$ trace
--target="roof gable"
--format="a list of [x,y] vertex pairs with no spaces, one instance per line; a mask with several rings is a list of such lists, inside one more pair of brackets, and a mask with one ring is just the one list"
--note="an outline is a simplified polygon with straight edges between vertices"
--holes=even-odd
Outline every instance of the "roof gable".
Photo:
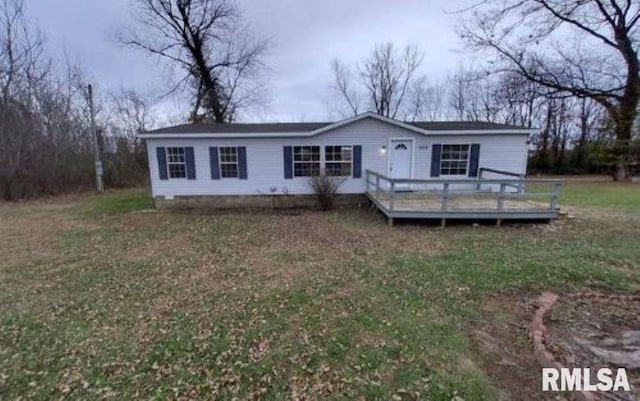
[[365,119],[372,119],[380,121],[385,123],[403,128],[418,133],[425,134],[424,130],[409,123],[404,122],[386,117],[384,117],[374,113],[364,113],[350,118],[339,121],[317,129],[312,132],[312,135],[315,135],[346,126]]

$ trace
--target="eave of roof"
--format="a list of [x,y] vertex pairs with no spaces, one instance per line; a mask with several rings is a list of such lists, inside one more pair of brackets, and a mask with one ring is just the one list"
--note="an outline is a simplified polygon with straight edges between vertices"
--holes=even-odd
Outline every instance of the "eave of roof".
[[365,113],[336,122],[298,123],[217,124],[197,125],[182,125],[145,132],[137,135],[141,138],[149,139],[154,138],[247,138],[308,137],[317,135],[367,118],[371,118],[415,132],[425,135],[464,135],[468,134],[481,135],[489,135],[502,134],[515,135],[519,134],[528,135],[538,130],[499,124],[480,122],[404,122],[378,115],[374,113]]
[[310,123],[243,123],[223,124],[219,123],[207,124],[186,124],[175,126],[162,128],[145,132],[145,134],[162,134],[169,133],[174,134],[207,133],[226,133],[230,134],[261,133],[279,133],[302,132],[310,132],[331,124],[330,122],[314,122]]

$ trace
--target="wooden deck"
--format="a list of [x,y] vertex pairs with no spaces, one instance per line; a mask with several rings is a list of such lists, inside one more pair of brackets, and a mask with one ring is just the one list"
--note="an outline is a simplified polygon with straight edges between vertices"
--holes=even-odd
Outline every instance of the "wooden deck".
[[421,180],[393,179],[372,171],[367,170],[367,196],[376,207],[387,216],[391,225],[394,219],[406,218],[417,219],[439,219],[444,226],[449,219],[481,220],[485,219],[496,220],[498,225],[504,220],[552,220],[558,217],[557,202],[562,181],[556,180],[529,180],[521,178],[491,179],[477,178],[458,180],[446,179]]

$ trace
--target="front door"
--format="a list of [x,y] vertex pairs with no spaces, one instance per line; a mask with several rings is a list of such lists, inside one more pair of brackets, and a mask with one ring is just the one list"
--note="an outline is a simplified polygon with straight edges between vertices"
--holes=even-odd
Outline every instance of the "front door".
[[412,170],[412,146],[413,142],[410,140],[392,140],[390,145],[389,174],[390,178],[397,178],[410,179]]

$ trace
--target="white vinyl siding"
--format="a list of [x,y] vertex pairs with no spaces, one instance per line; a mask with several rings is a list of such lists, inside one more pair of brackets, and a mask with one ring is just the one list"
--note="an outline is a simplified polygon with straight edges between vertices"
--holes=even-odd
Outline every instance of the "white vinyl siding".
[[[273,138],[179,139],[146,139],[148,151],[153,196],[226,195],[269,195],[274,187],[277,195],[313,194],[308,177],[284,178],[284,146],[319,146],[324,153],[324,146],[362,146],[362,178],[346,177],[338,192],[351,194],[364,193],[366,189],[366,169],[388,175],[388,152],[381,150],[389,148],[391,139],[413,139],[413,179],[430,179],[431,158],[434,144],[480,144],[479,166],[521,173],[526,172],[527,135],[517,134],[512,135],[450,134],[424,135],[371,118],[367,118],[312,137],[296,138]],[[195,155],[196,180],[159,180],[156,153],[156,147],[193,146]],[[247,180],[210,180],[209,147],[231,147],[246,146],[248,175]],[[321,154],[321,161],[327,156]]]

